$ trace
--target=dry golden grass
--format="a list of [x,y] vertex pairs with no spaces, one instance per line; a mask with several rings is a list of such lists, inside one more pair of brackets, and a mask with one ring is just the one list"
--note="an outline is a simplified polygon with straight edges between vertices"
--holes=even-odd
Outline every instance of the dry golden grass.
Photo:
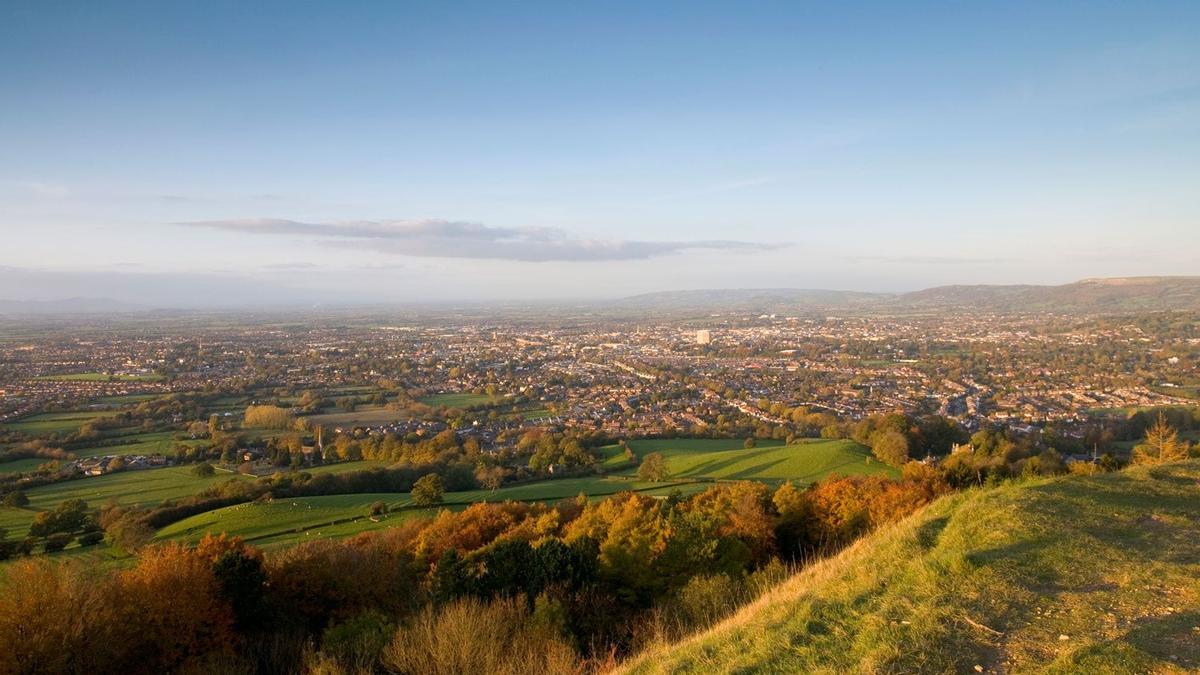
[[575,673],[580,669],[578,658],[573,649],[559,637],[531,627],[524,600],[499,600],[487,603],[474,599],[463,599],[439,608],[428,608],[399,630],[384,652],[382,661],[393,672],[415,675],[457,675],[463,673],[485,673],[499,675],[549,675]]

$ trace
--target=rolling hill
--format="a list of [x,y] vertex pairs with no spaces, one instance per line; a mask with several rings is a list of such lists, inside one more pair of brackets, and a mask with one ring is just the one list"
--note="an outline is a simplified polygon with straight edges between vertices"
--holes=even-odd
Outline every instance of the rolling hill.
[[1126,277],[1122,278],[1088,279],[1059,286],[944,286],[902,295],[894,300],[899,306],[940,308],[947,307],[979,308],[994,311],[1041,311],[1099,313],[1150,310],[1200,310],[1200,277]]
[[1046,479],[947,496],[900,523],[870,535],[835,556],[812,565],[727,620],[683,642],[651,649],[624,667],[627,673],[825,672],[926,672],[1179,673],[1200,671],[1200,461],[1093,476]]
[[1088,279],[1057,286],[1019,285],[958,285],[942,286],[901,294],[795,289],[745,289],[678,291],[645,294],[614,301],[613,308],[658,311],[735,310],[761,312],[779,312],[820,310],[835,311],[914,311],[948,309],[1002,312],[1114,313],[1168,310],[1200,310],[1200,277],[1120,277],[1101,279]]

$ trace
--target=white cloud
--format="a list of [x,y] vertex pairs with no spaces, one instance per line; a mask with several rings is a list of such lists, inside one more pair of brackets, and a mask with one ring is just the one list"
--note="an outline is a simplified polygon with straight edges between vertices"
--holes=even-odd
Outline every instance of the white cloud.
[[333,245],[342,248],[362,249],[408,256],[454,258],[493,259],[536,262],[640,260],[695,249],[711,249],[727,251],[747,251],[779,248],[779,245],[727,240],[656,241],[590,239],[575,237],[560,229],[531,227],[515,228],[493,227],[471,222],[440,220],[399,220],[314,223],[282,219],[258,218],[177,223],[185,226],[251,234],[305,236],[333,240]]

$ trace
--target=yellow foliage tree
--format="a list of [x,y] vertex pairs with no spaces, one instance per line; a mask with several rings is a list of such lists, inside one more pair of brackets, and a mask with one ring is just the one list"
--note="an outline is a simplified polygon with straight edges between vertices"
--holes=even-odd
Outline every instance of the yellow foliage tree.
[[1187,459],[1189,453],[1188,442],[1179,439],[1177,431],[1168,424],[1165,415],[1160,413],[1155,422],[1147,431],[1145,437],[1141,443],[1134,448],[1131,461],[1135,464],[1148,465],[1159,464]]
[[286,430],[292,428],[293,417],[288,409],[270,405],[252,405],[247,407],[244,415],[243,426],[261,428]]

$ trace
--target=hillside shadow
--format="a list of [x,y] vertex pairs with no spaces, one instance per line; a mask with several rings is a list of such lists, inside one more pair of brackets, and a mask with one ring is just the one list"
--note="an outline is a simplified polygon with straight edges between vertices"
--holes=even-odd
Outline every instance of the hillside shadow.
[[697,465],[686,471],[679,474],[681,476],[707,476],[712,477],[713,474],[727,468],[746,461],[753,458],[752,454],[720,459],[713,459]]
[[768,471],[772,468],[787,461],[786,458],[766,462],[754,465],[736,473],[730,474],[730,478],[742,479],[755,478]]
[[1027,486],[1030,493],[1100,504],[1118,509],[1171,511],[1200,514],[1200,507],[1190,495],[1170,489],[1161,489],[1164,483],[1174,486],[1179,479],[1181,486],[1192,487],[1196,485],[1196,479],[1172,477],[1168,480],[1143,481],[1116,474],[1109,474],[1102,479],[1058,481],[1040,485]]
[[[1132,647],[1144,654],[1164,662],[1185,672],[1200,672],[1200,641],[1194,628],[1200,624],[1200,612],[1185,612],[1161,617],[1148,617],[1140,620],[1121,637],[1096,644],[1081,650],[1072,657],[1071,665],[1079,668],[1079,672],[1096,672],[1095,667],[1111,667],[1114,661],[1127,665],[1133,672],[1138,656],[1127,653],[1127,647]],[[1147,671],[1152,668],[1152,664],[1140,663],[1136,670]]]
[[948,516],[943,516],[924,523],[916,529],[916,537],[919,545],[925,549],[931,549],[935,547],[939,539],[942,532],[950,520]]

